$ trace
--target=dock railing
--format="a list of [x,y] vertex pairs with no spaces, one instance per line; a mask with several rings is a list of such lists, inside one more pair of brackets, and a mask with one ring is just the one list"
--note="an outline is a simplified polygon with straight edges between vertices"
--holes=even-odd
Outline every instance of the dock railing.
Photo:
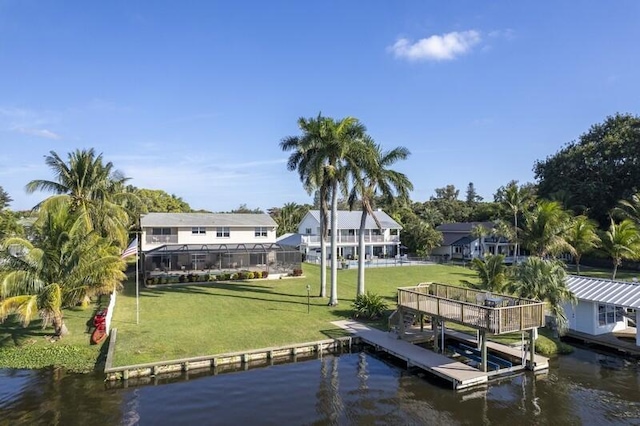
[[419,313],[437,317],[475,328],[485,330],[494,334],[502,334],[526,330],[544,326],[544,303],[535,300],[519,298],[508,295],[491,293],[468,288],[436,283],[424,283],[415,287],[398,288],[398,305],[403,308],[412,310]]

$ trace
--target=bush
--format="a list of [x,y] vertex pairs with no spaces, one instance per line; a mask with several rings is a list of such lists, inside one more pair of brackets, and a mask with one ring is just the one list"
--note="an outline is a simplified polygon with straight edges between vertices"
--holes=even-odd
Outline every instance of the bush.
[[262,271],[261,274],[261,278],[265,279],[266,278],[267,278],[269,274],[268,271]]
[[293,270],[291,275],[295,277],[302,276],[303,272],[302,269],[293,269]]
[[149,277],[150,278],[147,278],[145,282],[146,282],[147,285],[152,285],[153,283],[153,278]]
[[212,274],[208,276],[208,281],[215,281],[217,280],[217,276]]
[[180,283],[184,283],[187,282],[187,277],[184,275],[180,275],[178,280]]
[[381,296],[370,292],[357,296],[352,305],[354,309],[353,316],[355,318],[361,318],[373,320],[381,317],[388,308],[386,303]]
[[245,272],[238,272],[237,274],[236,272],[236,277],[235,279],[239,280],[243,280],[247,278],[247,273]]
[[535,351],[540,354],[545,356],[559,354],[567,354],[572,353],[574,349],[572,346],[562,342],[559,340],[550,338],[539,334],[535,342]]
[[160,284],[167,284],[168,282],[168,278],[166,277],[161,277],[160,282]]
[[246,275],[246,279],[253,279],[254,277],[254,272],[247,272]]

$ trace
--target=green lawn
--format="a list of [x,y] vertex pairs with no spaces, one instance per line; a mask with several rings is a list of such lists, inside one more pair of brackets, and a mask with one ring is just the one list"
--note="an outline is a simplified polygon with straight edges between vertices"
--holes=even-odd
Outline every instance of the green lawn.
[[[119,296],[112,326],[118,328],[116,352],[113,366],[118,366],[251,349],[325,339],[344,334],[330,322],[351,317],[351,305],[356,292],[357,269],[338,271],[339,306],[331,308],[327,306],[328,299],[319,298],[319,267],[315,265],[304,265],[305,277],[276,280],[246,281],[181,286],[140,290],[140,323],[136,326],[135,286],[128,282],[124,292]],[[387,298],[390,308],[395,307],[397,287],[415,285],[425,280],[456,284],[462,279],[473,280],[476,275],[471,270],[455,266],[430,265],[366,269],[366,288]],[[307,313],[307,285],[311,285],[310,313]]]
[[[43,329],[41,320],[32,321],[28,327],[23,327],[14,316],[9,317],[5,322],[0,324],[0,368],[42,368],[50,366],[63,366],[71,371],[80,372],[92,371],[98,362],[102,362],[101,351],[101,345],[90,345],[90,331],[86,324],[91,321],[98,305],[94,303],[85,308],[64,309],[64,318],[70,334],[58,341],[51,341],[53,331],[51,327]],[[107,298],[103,297],[106,303]]]

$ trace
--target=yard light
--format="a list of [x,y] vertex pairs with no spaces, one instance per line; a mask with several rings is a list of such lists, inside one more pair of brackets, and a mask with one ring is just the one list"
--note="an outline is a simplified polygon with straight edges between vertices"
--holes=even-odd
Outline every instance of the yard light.
[[310,286],[308,283],[306,287],[307,291],[307,295],[308,309],[308,315],[310,312]]

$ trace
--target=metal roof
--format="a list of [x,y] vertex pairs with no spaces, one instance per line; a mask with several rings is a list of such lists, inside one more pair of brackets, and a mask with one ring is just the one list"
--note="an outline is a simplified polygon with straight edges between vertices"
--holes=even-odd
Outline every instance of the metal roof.
[[[240,252],[247,253],[265,253],[271,251],[290,251],[293,249],[288,249],[280,245],[271,243],[253,243],[251,244],[175,244],[165,245],[143,252],[147,256],[153,255],[168,254],[193,253],[212,252],[236,253]],[[294,248],[293,251],[298,252]]]
[[[361,211],[353,211],[339,210],[337,219],[338,225],[338,229],[359,229],[362,213]],[[402,226],[394,220],[382,210],[376,210],[374,213],[381,225],[383,229],[402,229]],[[367,215],[365,225],[365,229],[379,229],[371,215]],[[320,214],[319,210],[310,210],[308,213],[319,223],[320,221]],[[329,228],[330,226],[330,211],[329,213]]]
[[470,236],[466,236],[461,238],[460,238],[452,243],[450,244],[453,246],[462,246],[467,245],[473,242],[478,240],[478,238]]
[[257,227],[255,226],[273,227],[277,226],[276,222],[267,214],[229,213],[149,213],[142,216],[140,220],[141,227],[189,227],[200,226],[223,227]]
[[459,223],[446,223],[439,225],[435,229],[443,233],[453,232],[460,233],[471,233],[476,226],[481,225],[489,232],[495,227],[495,224],[491,222],[461,222]]
[[568,288],[572,291],[579,300],[583,300],[615,305],[624,307],[640,309],[640,285],[622,281],[617,281],[579,276],[570,275],[566,279]]

